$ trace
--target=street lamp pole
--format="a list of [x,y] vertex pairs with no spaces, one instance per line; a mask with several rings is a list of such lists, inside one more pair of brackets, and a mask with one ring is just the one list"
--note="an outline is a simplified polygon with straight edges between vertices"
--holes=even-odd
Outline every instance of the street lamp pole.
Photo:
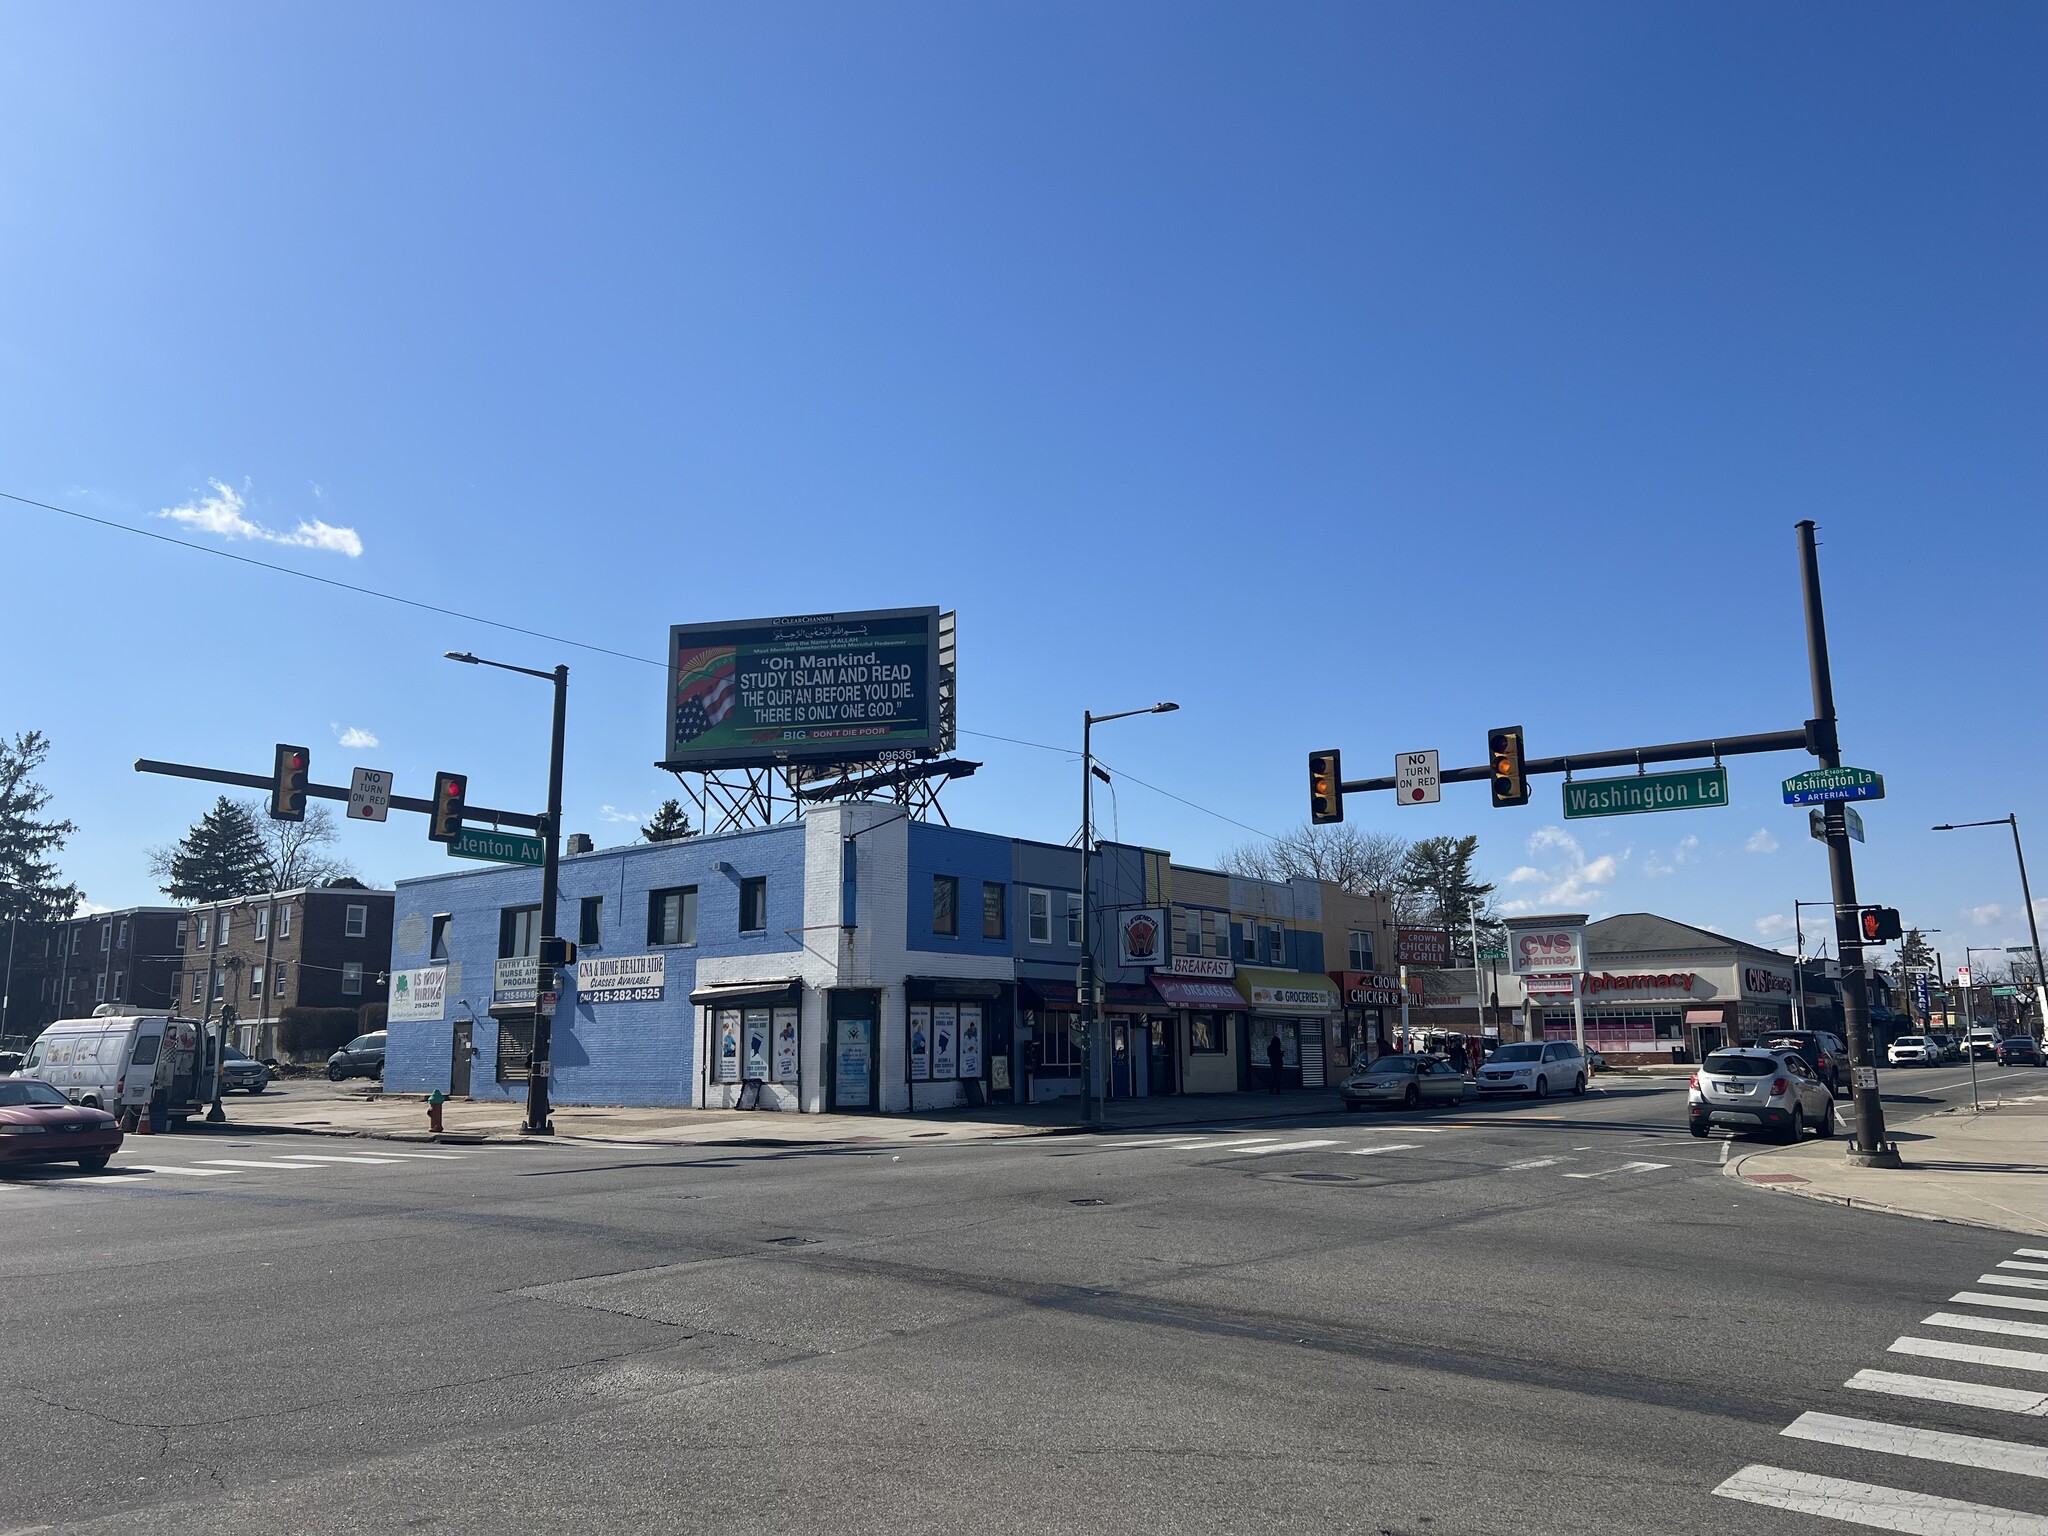
[[2034,976],[2037,1016],[2044,1024],[2048,1024],[2048,981],[2043,978],[2043,958],[2037,920],[2033,904],[2016,814],[2010,812],[2006,817],[1960,824],[1944,824],[1934,827],[1935,832],[2006,824],[2011,831],[2034,956]]
[[554,688],[547,811],[541,828],[543,840],[541,923],[536,970],[536,998],[526,1118],[519,1129],[523,1135],[553,1135],[550,1095],[551,1075],[552,1003],[547,1000],[556,996],[556,970],[563,954],[557,927],[561,809],[568,673],[566,664],[542,671],[450,651],[446,658],[467,664],[489,666],[551,682]]
[[1089,1126],[1100,1127],[1106,1120],[1107,1077],[1098,1087],[1097,1070],[1108,1071],[1103,1040],[1098,1038],[1103,1023],[1097,1010],[1092,916],[1090,897],[1092,853],[1092,782],[1096,769],[1092,759],[1092,728],[1095,724],[1142,715],[1172,712],[1179,708],[1178,703],[1162,702],[1146,708],[1099,715],[1085,710],[1082,763],[1082,819],[1080,833],[1081,872],[1079,909],[1082,953],[1077,973],[1079,1018],[1087,1055],[1083,1097],[1084,1116]]

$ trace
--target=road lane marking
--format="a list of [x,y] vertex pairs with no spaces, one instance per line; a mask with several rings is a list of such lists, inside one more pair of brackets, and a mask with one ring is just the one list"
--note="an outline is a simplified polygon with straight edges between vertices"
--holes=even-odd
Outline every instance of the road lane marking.
[[2048,1353],[2007,1349],[1995,1347],[1902,1336],[1888,1346],[1891,1352],[2023,1370],[2048,1372]]
[[423,1153],[391,1151],[379,1153],[380,1156],[407,1159],[451,1160],[462,1160],[470,1155],[468,1154]]
[[1385,1144],[1350,1150],[1346,1155],[1359,1155],[1364,1156],[1377,1155],[1404,1150],[1413,1150],[1418,1148],[1421,1144],[1398,1143],[1396,1144]]
[[297,1162],[273,1160],[261,1161],[230,1159],[206,1159],[200,1161],[210,1166],[237,1168],[264,1169],[311,1170],[317,1169],[319,1165],[308,1162]]
[[1564,1159],[1553,1157],[1529,1160],[1505,1166],[1502,1171],[1521,1171],[1553,1166]]
[[223,1176],[236,1176],[236,1170],[217,1168],[210,1169],[173,1166],[158,1166],[150,1168],[149,1172],[186,1176],[208,1177]]
[[1999,1295],[1965,1291],[1948,1298],[1953,1303],[1968,1304],[2006,1309],[2048,1312],[2048,1300],[2038,1300],[2030,1297]]
[[1562,1177],[1577,1179],[1598,1179],[1620,1173],[1661,1170],[1670,1166],[1669,1164],[1650,1162],[1630,1162],[1614,1168],[1599,1171],[1567,1173]]
[[1315,1139],[1261,1146],[1247,1149],[1246,1155],[1262,1155],[1312,1149],[1337,1145],[1336,1140],[1326,1139]]
[[2032,1272],[2048,1272],[2048,1263],[2033,1262],[2025,1260],[2014,1259],[1999,1262],[1998,1268]]
[[1712,1491],[1714,1495],[1873,1528],[1922,1536],[2048,1536],[2048,1517],[1831,1477],[1819,1476],[1753,1463],[1737,1472]]
[[1784,1436],[1851,1448],[2037,1478],[2048,1478],[2048,1449],[1974,1435],[1928,1430],[1826,1413],[1806,1412],[1780,1433]]
[[1868,1369],[1859,1371],[1844,1384],[1848,1388],[1922,1400],[2048,1418],[2048,1393]]
[[1119,1140],[1103,1144],[1103,1149],[1112,1150],[1162,1146],[1184,1146],[1201,1144],[1203,1137],[1189,1137],[1184,1135],[1133,1140]]
[[1923,1319],[1922,1324],[1958,1329],[2036,1338],[2048,1338],[2048,1324],[2030,1322],[2016,1319],[1993,1318],[1944,1312],[1938,1312]]
[[2006,1286],[2017,1288],[2040,1290],[2048,1290],[2048,1279],[2037,1279],[1995,1274],[1985,1274],[1979,1276],[1977,1283]]
[[399,1165],[397,1159],[380,1156],[344,1156],[301,1154],[291,1154],[296,1161],[320,1164],[326,1163],[343,1164],[368,1164],[394,1166]]
[[1209,1143],[1203,1150],[1221,1150],[1263,1145],[1281,1139],[1273,1137],[1261,1137],[1244,1140],[1218,1143]]

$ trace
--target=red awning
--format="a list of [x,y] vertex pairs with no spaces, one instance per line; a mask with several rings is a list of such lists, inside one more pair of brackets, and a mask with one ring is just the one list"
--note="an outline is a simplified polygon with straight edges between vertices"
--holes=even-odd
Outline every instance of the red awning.
[[1174,1007],[1207,1010],[1244,1010],[1249,1006],[1234,984],[1222,981],[1154,975],[1151,983],[1164,1001]]

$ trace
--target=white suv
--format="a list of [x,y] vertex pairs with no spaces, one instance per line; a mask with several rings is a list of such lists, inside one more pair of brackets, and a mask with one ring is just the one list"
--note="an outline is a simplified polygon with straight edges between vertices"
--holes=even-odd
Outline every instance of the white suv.
[[1529,1093],[1539,1098],[1568,1091],[1576,1095],[1585,1093],[1588,1077],[1587,1063],[1575,1043],[1568,1040],[1509,1044],[1496,1051],[1477,1072],[1475,1082],[1480,1094]]
[[1894,1040],[1887,1049],[1887,1063],[1894,1067],[1935,1064],[1939,1059],[1939,1048],[1923,1036],[1903,1036]]

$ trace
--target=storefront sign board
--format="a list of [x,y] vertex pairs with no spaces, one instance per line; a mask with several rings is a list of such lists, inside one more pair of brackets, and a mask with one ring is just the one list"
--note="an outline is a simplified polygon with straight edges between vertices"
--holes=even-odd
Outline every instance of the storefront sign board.
[[537,985],[537,959],[533,956],[502,958],[496,961],[494,973],[493,1005],[529,1004],[534,1003]]
[[798,1011],[794,1007],[774,1010],[774,1080],[778,1083],[797,1083],[799,1079],[798,1036]]
[[1157,908],[1139,908],[1120,911],[1117,924],[1120,965],[1129,968],[1146,968],[1165,964],[1168,931],[1166,910]]
[[662,953],[581,958],[576,966],[579,1001],[594,1004],[657,1001],[664,999],[666,955]]
[[391,1023],[440,1021],[444,1017],[446,966],[430,966],[393,972],[387,1021]]
[[1235,976],[1235,962],[1228,958],[1185,955],[1176,955],[1161,969],[1166,975],[1192,977],[1229,979]]
[[1402,927],[1397,930],[1397,958],[1400,965],[1435,969],[1447,968],[1450,963],[1450,943],[1448,933],[1443,929]]
[[1541,919],[1512,920],[1507,924],[1511,969],[1514,974],[1526,976],[1537,973],[1580,972],[1587,969],[1584,918],[1582,914]]

